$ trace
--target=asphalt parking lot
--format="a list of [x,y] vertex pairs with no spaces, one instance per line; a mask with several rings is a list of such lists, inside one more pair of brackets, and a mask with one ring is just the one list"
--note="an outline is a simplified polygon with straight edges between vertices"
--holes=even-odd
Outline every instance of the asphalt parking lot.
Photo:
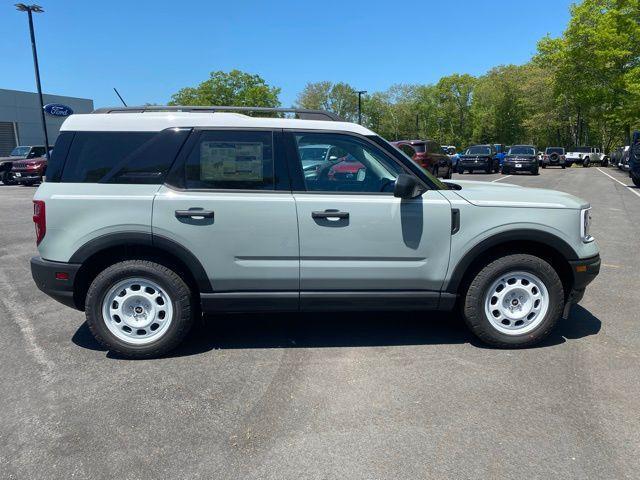
[[56,303],[37,290],[30,277],[29,258],[36,253],[31,215],[32,187],[0,187],[0,462],[0,478],[20,479],[85,478],[155,479],[159,478],[258,479],[432,479],[453,478],[567,479],[638,478],[640,458],[640,192],[619,170],[594,168],[544,169],[539,176],[457,175],[453,178],[486,180],[557,189],[586,198],[593,204],[593,233],[601,248],[603,268],[582,302],[541,347],[522,350],[494,350],[478,344],[458,319],[442,314],[413,313],[223,316],[198,327],[184,346],[167,358],[145,361],[124,361],[102,350],[91,337],[81,314]]

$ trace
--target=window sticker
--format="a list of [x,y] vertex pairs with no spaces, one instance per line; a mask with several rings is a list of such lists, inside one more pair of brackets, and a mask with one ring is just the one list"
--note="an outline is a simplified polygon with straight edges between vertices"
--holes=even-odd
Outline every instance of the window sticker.
[[209,142],[202,142],[200,149],[200,179],[206,181],[253,181],[260,182],[264,181],[263,168],[263,144],[259,142],[228,142],[213,141]]

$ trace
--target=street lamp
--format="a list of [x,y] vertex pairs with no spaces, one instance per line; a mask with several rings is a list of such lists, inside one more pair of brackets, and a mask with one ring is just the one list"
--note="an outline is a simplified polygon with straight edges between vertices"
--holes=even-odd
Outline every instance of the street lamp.
[[27,12],[28,16],[31,42],[34,64],[37,88],[39,97],[41,118],[45,141],[45,155],[49,161],[49,144],[45,117],[43,97],[42,93],[39,70],[36,46],[33,22],[32,13],[43,13],[44,11],[40,6],[35,4],[31,5],[26,5],[22,3],[15,4],[15,6],[18,11]]
[[361,124],[362,122],[362,110],[361,99],[362,95],[367,93],[367,91],[357,91],[358,97],[358,124]]

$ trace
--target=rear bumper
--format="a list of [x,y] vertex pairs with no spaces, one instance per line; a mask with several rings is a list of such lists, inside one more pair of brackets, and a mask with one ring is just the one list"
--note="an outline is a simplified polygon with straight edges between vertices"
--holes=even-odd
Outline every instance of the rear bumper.
[[586,288],[595,278],[599,274],[601,263],[600,255],[597,255],[586,259],[582,259],[569,262],[573,276],[573,286],[566,301],[563,318],[568,317],[571,306],[580,302],[584,295]]
[[[74,300],[74,283],[76,275],[81,265],[61,262],[56,262],[45,260],[40,257],[33,257],[31,260],[31,270],[34,281],[39,289],[43,292],[64,305],[74,308],[78,308]],[[60,279],[55,277],[65,276],[60,274],[67,274],[67,279]]]

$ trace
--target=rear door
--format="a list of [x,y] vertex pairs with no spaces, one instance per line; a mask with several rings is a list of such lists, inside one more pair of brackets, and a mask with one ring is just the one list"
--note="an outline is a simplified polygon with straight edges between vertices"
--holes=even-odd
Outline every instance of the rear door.
[[169,176],[168,185],[162,186],[155,198],[153,213],[153,239],[164,237],[178,243],[190,251],[202,264],[211,283],[214,293],[205,299],[227,310],[233,310],[236,304],[240,310],[250,307],[261,309],[276,305],[280,308],[297,309],[299,283],[298,232],[295,203],[290,188],[280,142],[282,132],[269,130],[213,129],[209,130],[195,130]]
[[[394,181],[400,173],[408,173],[396,160],[365,137],[342,133],[286,132],[291,169],[296,189],[294,194],[298,216],[300,243],[301,307],[316,309],[335,309],[362,306],[390,307],[395,303],[405,306],[407,300],[416,300],[416,306],[433,307],[437,302],[449,260],[451,221],[451,206],[438,190],[429,190],[420,197],[410,200],[402,200],[393,196]],[[314,176],[302,175],[302,167],[298,152],[307,145],[333,145],[341,156],[338,162],[327,162]],[[336,171],[354,173],[350,176],[331,174]]]

